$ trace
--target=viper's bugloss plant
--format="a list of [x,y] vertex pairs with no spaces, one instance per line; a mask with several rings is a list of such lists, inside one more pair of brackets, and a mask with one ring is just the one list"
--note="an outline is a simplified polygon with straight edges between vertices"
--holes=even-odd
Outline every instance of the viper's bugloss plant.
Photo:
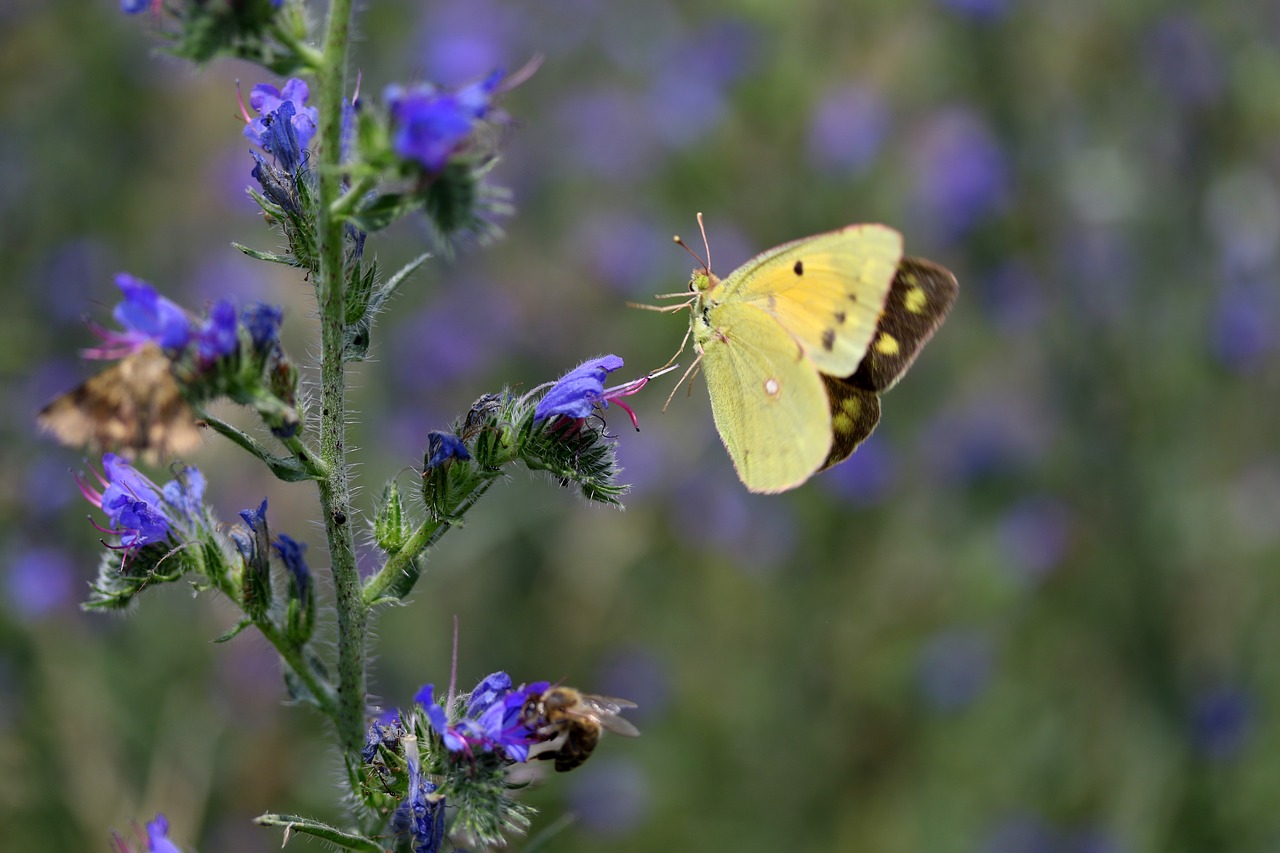
[[[45,409],[39,421],[55,438],[101,451],[101,470],[77,477],[81,493],[97,511],[104,553],[85,608],[118,610],[135,605],[149,587],[183,581],[198,593],[218,593],[239,612],[219,642],[252,628],[280,655],[286,698],[328,718],[345,771],[350,824],[337,827],[296,815],[264,814],[258,823],[321,838],[335,848],[371,851],[439,851],[449,843],[496,845],[528,827],[533,810],[520,801],[512,766],[564,749],[584,727],[595,739],[600,729],[590,710],[577,712],[543,700],[553,688],[546,680],[521,686],[499,671],[462,696],[425,686],[407,709],[378,714],[367,697],[371,621],[383,605],[405,603],[433,546],[515,465],[544,473],[555,488],[573,487],[588,500],[617,506],[624,491],[605,414],[615,404],[638,426],[636,413],[622,400],[647,385],[648,377],[606,389],[604,379],[624,364],[616,354],[594,358],[523,395],[504,389],[484,394],[445,430],[422,424],[423,451],[418,500],[406,503],[393,477],[370,512],[379,565],[365,577],[357,571],[354,542],[362,507],[352,500],[345,370],[376,347],[375,323],[400,288],[438,251],[496,233],[494,217],[509,213],[503,190],[488,183],[508,121],[498,101],[531,70],[507,78],[501,70],[455,89],[424,82],[387,85],[373,104],[348,89],[346,71],[353,2],[331,0],[316,49],[301,0],[123,0],[124,13],[144,13],[174,54],[200,63],[230,55],[290,78],[280,86],[258,82],[241,103],[247,189],[281,248],[271,251],[236,245],[248,257],[293,268],[313,289],[319,321],[318,394],[310,407],[298,393],[298,367],[281,342],[282,309],[263,300],[242,306],[229,297],[190,311],[138,277],[120,273],[113,328],[93,326],[101,342],[83,355],[114,363]],[[195,451],[209,433],[228,439],[286,482],[313,483],[319,498],[329,578],[319,583],[306,557],[310,544],[272,529],[266,499],[222,523],[206,501],[206,476],[175,459],[162,486],[133,466],[134,456],[155,464]],[[408,215],[427,223],[435,245],[389,277],[365,250],[369,235]],[[218,400],[244,407],[266,431],[250,433],[210,411]],[[175,852],[164,816],[156,816],[135,849]],[[132,849],[116,835],[118,853]]]

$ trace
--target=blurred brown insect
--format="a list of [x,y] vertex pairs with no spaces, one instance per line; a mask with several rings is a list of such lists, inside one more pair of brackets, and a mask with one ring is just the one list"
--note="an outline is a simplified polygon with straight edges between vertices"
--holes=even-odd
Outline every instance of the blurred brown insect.
[[37,416],[37,424],[63,444],[70,446],[88,446],[97,451],[113,449],[130,458],[138,454],[153,462],[162,456],[186,454],[201,444],[200,429],[171,372],[170,361],[157,346],[149,344],[53,400]]
[[521,723],[534,729],[545,741],[542,751],[530,750],[530,756],[543,760],[555,760],[555,769],[563,773],[583,764],[594,750],[604,729],[624,736],[639,736],[639,732],[629,721],[619,715],[622,709],[636,707],[635,703],[627,700],[582,693],[571,687],[554,686],[542,693],[528,697],[520,713]]

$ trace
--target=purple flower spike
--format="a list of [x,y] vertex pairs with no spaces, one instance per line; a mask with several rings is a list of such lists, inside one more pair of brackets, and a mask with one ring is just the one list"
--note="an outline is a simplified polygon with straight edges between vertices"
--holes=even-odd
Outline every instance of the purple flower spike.
[[394,84],[386,89],[384,95],[392,126],[391,145],[396,154],[402,158],[416,161],[429,171],[440,171],[446,164],[450,156],[462,146],[477,122],[488,115],[492,97],[503,77],[501,70],[493,72],[488,78],[452,92],[445,91],[429,84],[423,84],[408,88]]
[[255,349],[262,351],[278,342],[283,316],[282,310],[279,306],[258,302],[245,308],[241,315],[241,323],[247,328]]

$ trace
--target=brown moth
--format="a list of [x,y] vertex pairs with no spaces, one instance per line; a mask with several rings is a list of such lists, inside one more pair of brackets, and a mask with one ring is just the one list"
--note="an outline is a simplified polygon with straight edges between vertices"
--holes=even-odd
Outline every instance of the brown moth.
[[201,444],[201,434],[192,412],[171,372],[170,361],[156,345],[149,344],[50,402],[38,415],[37,424],[61,443],[68,446],[87,446],[96,451],[116,450],[130,459],[139,453],[152,463],[162,457],[189,453]]

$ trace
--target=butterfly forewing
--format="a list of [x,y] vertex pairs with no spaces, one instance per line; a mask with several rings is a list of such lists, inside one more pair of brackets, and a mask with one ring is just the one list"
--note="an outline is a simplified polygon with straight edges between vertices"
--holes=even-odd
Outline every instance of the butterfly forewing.
[[836,376],[849,375],[856,367],[871,343],[902,253],[902,239],[899,233],[881,225],[858,225],[788,243],[757,256],[722,282],[719,304],[751,303],[767,313],[793,337],[819,371]]
[[944,268],[927,260],[905,257],[899,266],[884,311],[876,325],[876,334],[857,369],[849,378],[854,384],[880,392],[889,390],[906,371],[946,317],[958,294],[958,285],[954,276]]
[[905,257],[900,264],[882,315],[877,323],[875,336],[856,371],[845,377],[823,376],[830,409],[833,438],[831,449],[821,468],[825,469],[848,458],[873,431],[880,418],[879,394],[889,390],[902,376],[945,318],[958,293],[958,283],[948,270],[927,260]]
[[800,484],[817,470],[830,451],[830,431],[825,428],[829,410],[820,375],[791,336],[768,314],[748,302],[721,305],[711,335],[703,345],[702,365],[709,386],[715,424],[742,482],[753,492],[780,492]]

